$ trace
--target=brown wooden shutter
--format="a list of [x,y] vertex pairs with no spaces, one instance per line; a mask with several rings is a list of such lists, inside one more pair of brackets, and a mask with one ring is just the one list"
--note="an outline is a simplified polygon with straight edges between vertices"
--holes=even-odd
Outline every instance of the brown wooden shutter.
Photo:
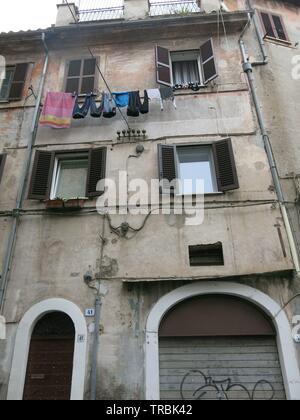
[[[176,145],[164,145],[160,144],[158,147],[159,171],[159,180],[166,180],[170,182],[174,181],[177,177],[176,162]],[[170,193],[170,190],[167,185],[163,185],[161,189],[162,193]]]
[[97,191],[97,185],[99,181],[105,179],[106,173],[106,164],[107,148],[98,148],[96,149],[91,149],[89,152],[88,177],[87,175],[87,186],[86,193],[87,197],[94,197],[99,196],[104,193],[105,190]]
[[289,39],[286,31],[284,22],[282,17],[278,15],[272,15],[273,23],[276,30],[277,35],[276,37],[281,40],[288,41]]
[[96,59],[92,58],[88,59],[83,60],[83,68],[82,73],[81,88],[80,93],[83,94],[88,94],[94,92],[95,88],[95,81],[96,63]]
[[7,155],[5,154],[0,154],[0,182],[3,174],[3,172],[5,163]]
[[156,65],[157,79],[157,83],[168,86],[172,86],[172,64],[171,62],[169,50],[165,48],[158,46],[157,45],[155,49],[156,53]]
[[214,52],[213,44],[213,40],[211,39],[210,39],[200,47],[200,56],[202,69],[203,83],[206,84],[218,77],[216,62]]
[[30,199],[43,200],[48,199],[50,195],[50,190],[51,186],[55,154],[54,152],[43,151],[37,150],[35,156],[28,198]]
[[29,63],[24,63],[22,64],[17,64],[15,67],[14,75],[12,81],[10,89],[9,98],[10,101],[14,101],[21,100],[23,95],[23,92],[27,74],[28,64]]
[[68,67],[66,81],[65,92],[68,93],[78,93],[80,90],[81,71],[82,65],[82,60],[80,59],[78,60],[72,60],[68,63]]
[[218,186],[219,191],[225,191],[237,189],[239,188],[239,184],[237,174],[235,160],[232,145],[231,139],[229,138],[213,143],[213,149],[216,171]]

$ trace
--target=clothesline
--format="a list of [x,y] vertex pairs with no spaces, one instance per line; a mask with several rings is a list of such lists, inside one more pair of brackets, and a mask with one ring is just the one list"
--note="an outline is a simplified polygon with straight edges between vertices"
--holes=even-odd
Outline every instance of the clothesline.
[[171,87],[162,87],[160,88],[144,90],[144,95],[141,99],[140,91],[122,92],[102,92],[99,106],[97,106],[95,98],[98,96],[92,92],[86,95],[83,105],[78,104],[79,95],[70,93],[54,92],[48,92],[45,101],[41,115],[40,121],[40,125],[53,128],[70,128],[72,119],[84,119],[90,111],[91,118],[112,118],[116,116],[117,112],[117,108],[127,107],[127,116],[137,118],[141,114],[145,114],[149,113],[149,102],[159,101],[162,112],[164,109],[164,101],[171,100],[176,110],[177,109],[173,90]]

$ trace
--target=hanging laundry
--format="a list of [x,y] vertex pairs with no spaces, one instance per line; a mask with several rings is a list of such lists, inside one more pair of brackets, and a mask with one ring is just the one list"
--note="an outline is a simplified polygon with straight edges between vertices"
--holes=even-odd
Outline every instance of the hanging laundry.
[[72,94],[68,93],[54,92],[48,92],[46,97],[40,119],[40,125],[58,129],[70,128],[71,124],[72,116],[76,98]]
[[175,98],[174,94],[173,89],[172,87],[160,87],[160,94],[163,101],[170,100],[171,100],[173,104],[175,109],[177,109]]
[[129,104],[127,110],[127,116],[136,117],[138,117],[140,113],[141,102],[139,94],[139,91],[133,91],[135,92],[130,92],[129,97]]
[[103,102],[103,98],[102,96],[101,102],[99,107],[97,107],[94,96],[93,98],[92,96],[91,98],[90,113],[91,117],[96,118],[100,118],[102,114],[103,110],[103,106],[104,106]]
[[73,119],[84,119],[87,115],[91,105],[91,94],[90,94],[86,96],[84,104],[80,107],[80,106],[78,102],[78,98],[77,96],[76,100],[73,113]]
[[129,105],[129,98],[130,92],[120,92],[118,93],[113,93],[113,96],[115,100],[116,105],[121,108],[121,107],[125,107]]
[[160,102],[162,112],[164,108],[163,105],[163,103],[161,95],[160,90],[156,88],[157,89],[148,89],[147,91],[148,97],[151,102],[156,100]]
[[140,110],[141,114],[145,114],[149,113],[149,99],[148,94],[146,90],[144,90],[144,100],[143,104],[141,104]]
[[138,117],[140,113],[145,114],[149,112],[149,100],[148,95],[146,91],[144,93],[144,100],[143,105],[141,100],[139,91],[133,91],[135,92],[130,92],[129,97],[129,105],[127,109],[127,115],[133,117]]
[[114,100],[110,94],[106,92],[104,92],[103,95],[103,117],[106,118],[111,118],[116,116],[116,104]]

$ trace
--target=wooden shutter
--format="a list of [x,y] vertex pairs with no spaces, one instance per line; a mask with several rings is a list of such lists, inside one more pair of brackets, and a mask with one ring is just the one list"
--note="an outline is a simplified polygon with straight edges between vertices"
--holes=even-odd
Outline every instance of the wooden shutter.
[[277,38],[284,41],[289,41],[289,39],[286,31],[284,22],[282,17],[278,15],[272,15],[273,23],[277,34]]
[[82,94],[86,94],[94,92],[95,88],[95,81],[96,63],[96,59],[92,58],[88,59],[83,60],[83,68],[82,73],[81,88],[80,93]]
[[28,64],[29,63],[25,63],[21,64],[16,64],[15,69],[10,89],[9,98],[10,101],[14,101],[21,100],[23,95],[23,92],[27,74]]
[[87,59],[71,60],[68,64],[68,66],[65,91],[68,93],[74,93],[85,94],[93,92],[95,88],[96,59],[92,58]]
[[4,154],[0,154],[0,182],[3,174],[3,172],[6,159],[6,156],[8,155]]
[[170,55],[170,51],[165,48],[158,46],[157,45],[155,49],[156,53],[156,65],[157,79],[157,83],[168,86],[172,86],[172,65]]
[[49,198],[52,178],[55,155],[54,152],[43,151],[37,150],[35,156],[30,186],[28,199],[44,200]]
[[80,59],[78,60],[72,60],[68,63],[68,67],[66,81],[65,92],[68,93],[78,93],[80,89],[80,80],[81,76],[82,60]]
[[213,44],[213,40],[211,39],[210,39],[200,47],[200,55],[202,70],[203,83],[206,84],[218,77],[216,62],[214,52]]
[[262,27],[264,32],[264,36],[269,36],[275,38],[276,38],[275,29],[273,25],[273,22],[270,14],[266,12],[259,12],[260,19],[262,24]]
[[104,179],[106,175],[106,164],[107,148],[99,148],[95,149],[91,149],[89,152],[89,158],[88,171],[87,182],[86,197],[94,197],[99,196],[104,193],[105,190],[97,191],[97,186],[98,182]]
[[[176,162],[176,145],[164,145],[160,144],[158,147],[159,171],[159,180],[166,180],[170,182],[174,181],[177,177]],[[162,187],[162,193],[170,193],[170,190],[167,185],[164,184]]]
[[229,138],[213,143],[213,151],[215,163],[216,171],[218,186],[219,191],[225,191],[237,189],[239,188],[239,184],[237,174],[235,162],[231,139]]

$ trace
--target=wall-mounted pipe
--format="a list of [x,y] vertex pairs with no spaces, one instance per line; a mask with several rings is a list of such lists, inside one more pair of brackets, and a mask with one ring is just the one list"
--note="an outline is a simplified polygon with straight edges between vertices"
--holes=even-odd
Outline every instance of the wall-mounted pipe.
[[280,206],[281,212],[286,230],[295,269],[299,278],[300,276],[300,266],[296,243],[291,226],[287,211],[285,204],[284,196],[277,167],[269,137],[266,128],[261,108],[256,91],[255,82],[252,65],[249,61],[247,55],[244,41],[241,38],[239,41],[241,53],[243,58],[243,69],[247,76],[250,89],[262,136],[266,152],[268,159],[273,180]]
[[252,63],[252,66],[257,66],[264,65],[268,64],[268,57],[267,52],[264,41],[262,37],[257,18],[257,15],[253,7],[252,0],[247,0],[247,4],[249,9],[253,12],[252,17],[252,22],[253,22],[257,38],[261,52],[262,57],[262,61],[257,61]]
[[32,123],[30,135],[27,147],[27,151],[22,175],[18,192],[16,203],[16,207],[13,212],[13,219],[6,250],[0,282],[0,314],[2,314],[5,300],[5,294],[9,277],[15,246],[19,221],[20,211],[22,210],[24,198],[28,183],[29,174],[33,152],[33,148],[37,134],[37,130],[40,113],[42,96],[44,87],[45,81],[49,60],[49,52],[45,40],[45,32],[42,35],[42,41],[45,53],[45,57],[44,64],[39,86],[38,94],[35,107]]

